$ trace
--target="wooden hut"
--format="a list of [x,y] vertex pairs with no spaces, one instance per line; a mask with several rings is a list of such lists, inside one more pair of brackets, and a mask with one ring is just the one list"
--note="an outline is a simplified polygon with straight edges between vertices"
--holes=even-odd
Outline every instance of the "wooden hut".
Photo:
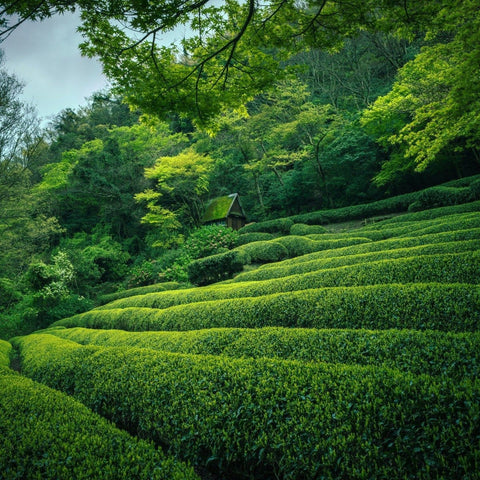
[[244,226],[246,222],[246,218],[240,203],[238,194],[236,193],[235,193],[210,200],[206,206],[205,212],[201,220],[203,224],[213,224],[224,225],[233,229],[237,230]]

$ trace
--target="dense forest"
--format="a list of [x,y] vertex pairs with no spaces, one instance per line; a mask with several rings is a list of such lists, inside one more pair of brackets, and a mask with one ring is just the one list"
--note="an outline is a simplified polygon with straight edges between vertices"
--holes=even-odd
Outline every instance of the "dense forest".
[[[77,10],[82,54],[99,59],[113,88],[95,93],[82,105],[63,110],[45,126],[21,99],[23,84],[0,63],[0,479],[197,480],[479,479],[480,467],[480,12],[478,0],[159,0],[23,0],[0,2],[0,41],[25,23]],[[175,29],[184,38],[168,45],[162,40]]]
[[[458,9],[446,8],[429,12],[435,15],[426,20],[427,12],[410,12],[420,18],[402,31],[402,19],[387,9],[372,28],[359,28],[365,18],[353,18],[351,11],[342,12],[350,21],[337,25],[342,41],[336,37],[316,41],[306,29],[303,48],[271,40],[269,56],[277,59],[270,75],[244,87],[234,77],[225,78],[225,88],[216,91],[219,79],[194,44],[184,39],[183,64],[194,65],[197,104],[177,108],[165,92],[154,92],[137,78],[148,73],[139,70],[135,79],[136,96],[107,58],[114,42],[101,52],[98,25],[84,12],[84,32],[89,41],[82,47],[85,53],[102,57],[105,69],[117,82],[115,90],[95,93],[86,105],[61,111],[46,128],[40,128],[34,111],[20,101],[22,81],[0,67],[0,307],[3,336],[40,328],[58,319],[90,309],[102,295],[121,288],[147,285],[161,280],[186,281],[185,264],[201,255],[213,231],[201,226],[201,218],[208,199],[237,192],[250,222],[375,201],[480,172],[478,86],[478,11],[472,2],[463,2]],[[234,244],[234,233],[220,232],[211,253]],[[216,6],[210,14],[204,13],[204,29],[219,30]],[[208,110],[201,78],[210,82],[212,111]],[[259,56],[252,39],[244,35],[241,39]],[[154,105],[151,100],[161,95],[165,105]],[[126,58],[124,67],[131,76],[133,67]],[[219,63],[226,52],[216,45]],[[223,13],[234,19],[245,11]],[[238,46],[235,55],[244,55],[245,46]],[[266,62],[264,40],[261,60]],[[250,95],[239,94],[249,86]],[[142,68],[153,68],[146,61]]]

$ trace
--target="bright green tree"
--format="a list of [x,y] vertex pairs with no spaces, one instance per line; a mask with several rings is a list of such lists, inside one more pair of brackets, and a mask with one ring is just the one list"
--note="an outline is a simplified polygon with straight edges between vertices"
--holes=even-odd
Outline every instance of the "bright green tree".
[[422,171],[438,162],[444,162],[447,155],[452,163],[457,157],[455,152],[470,152],[480,164],[480,82],[479,77],[480,39],[480,15],[477,2],[470,0],[460,1],[455,9],[444,10],[434,20],[427,36],[431,44],[424,47],[414,59],[400,69],[397,80],[388,94],[380,98],[363,114],[363,124],[378,140],[383,146],[390,149],[391,157],[375,180],[380,184],[388,183],[397,177],[399,171]]
[[145,169],[145,177],[156,182],[154,187],[136,195],[137,201],[146,203],[148,212],[141,221],[153,227],[152,246],[167,248],[182,242],[182,229],[199,225],[203,210],[203,201],[208,192],[209,182],[209,176],[213,166],[213,160],[210,156],[197,153],[193,148],[188,148],[174,156],[165,156],[158,158],[153,166]]

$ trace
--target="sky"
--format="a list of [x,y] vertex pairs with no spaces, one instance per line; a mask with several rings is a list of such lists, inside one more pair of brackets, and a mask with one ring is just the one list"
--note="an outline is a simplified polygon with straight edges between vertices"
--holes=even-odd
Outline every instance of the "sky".
[[75,30],[79,24],[78,16],[71,14],[51,18],[40,22],[26,22],[17,28],[0,46],[5,55],[5,68],[25,84],[22,100],[35,106],[39,115],[45,124],[66,107],[75,109],[87,103],[86,99],[97,91],[108,88],[108,82],[102,72],[102,67],[97,60],[82,57],[78,47],[82,36]]

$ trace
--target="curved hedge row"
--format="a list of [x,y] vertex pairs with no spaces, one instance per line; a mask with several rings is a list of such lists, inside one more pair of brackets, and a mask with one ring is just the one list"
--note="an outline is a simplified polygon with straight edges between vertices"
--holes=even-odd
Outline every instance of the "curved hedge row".
[[[355,235],[362,235],[374,241],[382,240],[394,237],[400,237],[405,236],[412,237],[422,235],[474,228],[480,228],[480,213],[476,212],[462,215],[453,215],[439,218],[429,221],[406,221],[401,223],[367,226],[355,231]],[[321,236],[315,235],[309,235],[308,238],[321,239]]]
[[[316,288],[342,286],[358,286],[395,283],[418,283],[431,282],[480,284],[480,251],[455,254],[429,255],[374,261],[367,263],[350,265],[266,280],[232,283],[210,286],[202,288],[185,289],[169,292],[162,292],[118,300],[90,312],[95,312],[106,309],[114,309],[130,307],[164,308],[187,303],[233,298],[257,296]],[[89,312],[75,316],[79,318]]]
[[341,239],[318,241],[299,236],[290,236],[268,241],[257,241],[244,244],[230,251],[194,260],[188,266],[188,272],[189,280],[194,284],[202,286],[227,279],[243,269],[243,265],[254,263],[268,263],[281,261],[288,257],[294,257],[308,253],[323,250],[342,247],[372,241],[367,238],[352,237]]
[[[353,255],[412,247],[429,244],[473,240],[480,238],[480,228],[472,228],[474,229],[457,230],[411,237],[390,238],[384,240],[330,250],[315,252],[297,258],[287,259],[282,262],[282,266],[295,264],[322,258],[328,258],[347,255]],[[275,268],[280,265],[264,265],[261,269]]]
[[[21,376],[6,368],[0,368],[0,477],[7,479],[90,479],[129,480],[133,479],[193,480],[199,478],[190,467],[165,455],[150,443],[133,437],[117,428],[79,402],[60,392]],[[0,364],[4,363],[5,358],[1,358]]]
[[437,218],[453,215],[460,215],[480,211],[480,201],[473,202],[459,205],[435,208],[418,212],[413,212],[407,213],[384,220],[379,224],[370,225],[364,228],[374,227],[376,225],[392,225],[405,222],[412,221],[418,222],[421,221],[439,219]]
[[[275,220],[254,223],[247,225],[240,230],[240,234],[256,232],[283,233],[288,233],[288,229],[294,224],[320,225],[367,218],[378,215],[383,215],[393,213],[407,212],[410,205],[417,200],[421,192],[414,192],[390,198],[371,203],[351,206],[330,210],[324,210],[282,218]],[[412,217],[418,219],[429,219],[448,214],[469,212],[474,211],[479,211],[480,207],[480,201],[476,200],[465,204],[455,205],[433,208],[423,212],[413,212],[405,215],[408,219]]]
[[4,340],[0,339],[0,367],[4,367],[8,368],[10,364],[10,354],[12,347],[10,343]]
[[222,357],[165,353],[147,349],[64,346],[65,341],[50,335],[34,335],[16,340],[24,360],[23,367],[27,374],[53,387],[62,388],[65,373],[71,380],[68,390],[82,402],[121,425],[130,425],[141,436],[168,445],[171,452],[195,463],[215,465],[221,470],[255,478],[310,479],[318,478],[331,479],[398,478],[399,471],[406,478],[467,478],[476,468],[480,460],[478,445],[480,406],[480,384],[464,380],[460,385],[443,378],[439,383],[427,375],[415,376],[384,368],[336,365],[267,359],[234,359]]
[[378,285],[363,287],[348,287],[326,288],[280,293],[250,298],[236,298],[179,305],[164,309],[138,308],[129,308],[105,310],[94,310],[59,321],[53,325],[69,327],[110,328],[134,331],[165,330],[183,331],[219,327],[234,327],[255,328],[269,326],[320,328],[360,328],[379,329],[402,328],[423,330],[432,329],[456,332],[475,331],[480,327],[480,287],[471,285],[459,284],[405,284],[401,285]]
[[299,236],[311,234],[320,234],[328,232],[323,226],[319,225],[309,225],[301,223],[297,223],[292,225],[289,233],[292,235],[297,235]]
[[479,238],[474,240],[454,242],[420,245],[420,246],[353,255],[325,258],[285,265],[280,263],[267,269],[261,267],[253,271],[241,273],[232,280],[238,282],[256,280],[264,280],[311,272],[323,269],[356,264],[366,262],[391,259],[421,255],[429,255],[451,253],[456,253],[479,250]]
[[121,330],[95,330],[82,328],[64,329],[52,329],[47,333],[85,345],[135,347],[182,353],[209,355],[224,355],[237,358],[246,357],[260,358],[265,357],[320,362],[365,365],[373,365],[397,369],[415,374],[442,375],[458,381],[464,378],[476,379],[480,374],[480,364],[478,360],[480,349],[480,332],[470,333],[457,333],[434,331],[402,330],[318,329],[267,327],[258,329],[220,328],[190,331],[186,332],[128,332]]
[[352,235],[342,238],[332,238],[330,239],[322,238],[322,235],[316,235],[315,239],[294,235],[285,237],[281,237],[270,242],[271,243],[278,243],[284,246],[288,252],[288,257],[295,257],[319,251],[330,250],[355,245],[367,243],[371,242],[372,239],[356,235]]
[[103,295],[100,297],[99,301],[103,304],[119,299],[137,295],[141,295],[149,293],[171,290],[175,290],[183,287],[186,285],[178,282],[165,282],[163,283],[155,284],[151,285],[138,287],[120,291],[109,294]]
[[254,232],[252,233],[247,233],[239,235],[237,239],[236,245],[239,246],[247,244],[253,242],[258,241],[262,241],[271,240],[276,237],[272,234],[264,232]]

